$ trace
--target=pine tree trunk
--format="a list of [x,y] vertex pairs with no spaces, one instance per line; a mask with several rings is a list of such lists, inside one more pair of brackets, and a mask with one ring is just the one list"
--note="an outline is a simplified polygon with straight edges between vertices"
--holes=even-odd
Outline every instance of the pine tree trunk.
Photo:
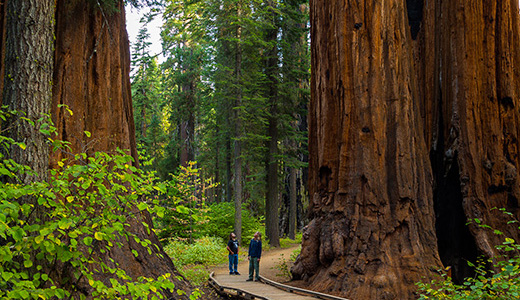
[[310,208],[313,218],[303,234],[302,252],[292,271],[294,276],[308,280],[310,288],[358,299],[414,299],[414,282],[434,277],[434,272],[442,266],[438,255],[432,194],[432,175],[417,106],[414,102],[417,90],[413,77],[411,42],[404,2],[395,0],[350,2],[337,0],[325,2],[315,0],[310,2],[311,14],[311,37],[312,73],[309,136],[310,163],[309,168]]
[[289,230],[288,235],[290,239],[294,240],[296,235],[297,225],[297,169],[291,166],[289,173],[290,178],[289,181],[289,188],[290,192],[289,199]]
[[[233,198],[232,197],[232,191],[233,193],[232,184],[232,180],[233,176],[232,169],[233,164],[232,157],[232,145],[231,132],[230,134],[228,130],[228,134],[225,138],[226,148],[226,177],[225,186],[226,202],[231,202]],[[232,128],[231,116],[228,120],[228,122],[229,128]],[[232,115],[231,111],[229,114]]]
[[214,180],[215,184],[213,188],[213,193],[215,197],[216,202],[219,203],[222,201],[222,194],[220,185],[221,175],[220,166],[220,148],[221,144],[220,139],[220,128],[217,124],[215,127],[215,136],[217,137],[215,143],[216,146],[214,150],[215,150],[215,159]]
[[[238,24],[236,28],[236,40],[237,38],[235,53],[235,83],[237,87],[236,94],[236,99],[233,112],[234,130],[234,153],[233,157],[234,163],[234,201],[235,205],[234,228],[236,236],[238,241],[242,241],[242,208],[243,186],[242,157],[242,130],[241,114],[240,114],[242,103],[242,92],[240,88],[242,63],[242,51],[241,47],[242,31],[241,25]],[[241,12],[240,1],[237,4],[237,18],[240,19]]]
[[[130,61],[128,37],[125,28],[125,17],[123,1],[118,2],[118,12],[110,13],[105,12],[91,2],[82,0],[58,0],[56,8],[56,36],[53,102],[53,118],[58,129],[59,138],[71,142],[73,151],[112,151],[116,148],[129,149],[132,156],[137,159],[129,77]],[[123,246],[111,250],[104,259],[108,266],[112,266],[111,258],[134,279],[143,276],[154,278],[166,273],[178,274],[168,255],[163,251],[159,241],[153,232],[149,234],[142,223],[152,224],[150,216],[137,214],[136,218],[129,220],[130,225],[129,230],[142,239],[148,239],[159,248],[152,246],[144,248],[133,240],[122,240]],[[185,281],[174,278],[176,288],[190,292],[190,286]],[[58,104],[66,104],[75,113],[71,116],[57,108]],[[87,282],[80,282],[78,289],[89,292],[91,288]],[[66,154],[57,153],[52,158],[54,162]],[[91,131],[91,139],[85,135],[84,131]],[[132,250],[139,252],[137,258],[132,254]]]
[[[6,17],[5,26],[5,38],[1,48],[5,53],[5,59],[2,64],[4,71],[2,97],[0,102],[11,110],[15,110],[19,113],[6,121],[2,127],[6,132],[6,136],[26,145],[26,149],[16,146],[11,148],[8,156],[21,164],[30,166],[37,175],[19,175],[24,185],[34,181],[45,181],[48,177],[49,147],[46,143],[47,137],[40,133],[38,126],[42,124],[38,120],[50,112],[52,75],[53,69],[53,38],[54,2],[47,0],[18,0],[7,2],[5,8]],[[36,123],[36,127],[21,119],[22,116]]]
[[266,55],[265,62],[266,68],[265,73],[267,81],[267,96],[269,108],[268,126],[268,130],[267,134],[269,138],[267,143],[266,172],[266,210],[265,214],[266,222],[266,235],[269,241],[269,245],[273,247],[280,247],[279,236],[279,202],[278,155],[278,143],[279,139],[278,120],[278,100],[279,100],[277,88],[278,84],[277,74],[278,70],[278,64],[277,37],[278,31],[276,7],[274,1],[266,1],[269,11],[270,21],[272,24],[273,28],[268,30],[266,37],[266,41],[269,48]]
[[[189,161],[194,161],[194,152],[193,147],[195,126],[194,106],[196,105],[195,101],[194,90],[195,86],[193,72],[187,62],[183,60],[182,64],[184,64],[182,72],[186,75],[185,81],[182,85],[182,94],[185,102],[181,124],[180,123],[181,130],[180,161],[180,165],[186,167]],[[185,54],[191,57],[193,56],[193,49],[189,49],[190,51]],[[190,46],[186,43],[182,43],[182,47],[188,48]]]
[[[269,117],[268,132],[269,139],[268,144],[268,150],[266,160],[266,201],[265,205],[266,209],[265,216],[266,232],[266,236],[269,241],[269,245],[273,247],[280,247],[279,236],[279,208],[278,167],[278,127],[276,117]],[[271,114],[276,115],[275,108],[274,109],[275,103],[271,103]]]

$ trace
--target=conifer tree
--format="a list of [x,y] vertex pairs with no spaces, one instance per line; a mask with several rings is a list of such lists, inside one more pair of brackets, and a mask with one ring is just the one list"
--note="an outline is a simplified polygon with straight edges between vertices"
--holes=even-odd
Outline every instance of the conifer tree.
[[164,147],[165,137],[164,129],[162,125],[163,114],[162,107],[162,99],[160,94],[161,82],[161,76],[157,63],[157,58],[150,54],[150,35],[147,28],[155,16],[155,10],[150,10],[140,21],[142,25],[137,36],[137,42],[133,45],[132,62],[132,68],[133,74],[131,78],[132,96],[134,111],[134,121],[136,125],[136,139],[139,147],[141,147],[145,154],[153,159],[153,166],[158,167],[158,164],[162,157],[162,148]]

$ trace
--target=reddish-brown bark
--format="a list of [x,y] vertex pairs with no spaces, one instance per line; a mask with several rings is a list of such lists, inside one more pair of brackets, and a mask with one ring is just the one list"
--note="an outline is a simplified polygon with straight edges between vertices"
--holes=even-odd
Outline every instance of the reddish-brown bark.
[[334,1],[325,4],[319,1],[311,1],[312,67],[309,143],[310,151],[309,184],[313,219],[304,233],[302,253],[292,272],[296,275],[310,281],[313,288],[359,299],[403,299],[413,297],[413,282],[420,280],[422,276],[431,277],[442,264],[437,254],[432,195],[432,175],[417,108],[414,101],[416,90],[413,79],[411,40],[407,25],[406,10],[403,1],[368,1],[359,4]]
[[504,207],[518,217],[518,139],[519,29],[518,1],[420,1],[352,1],[337,0],[326,2],[311,0],[312,69],[312,98],[310,108],[310,153],[309,180],[312,220],[304,233],[302,252],[293,269],[293,274],[306,280],[311,288],[343,295],[355,299],[414,299],[414,282],[435,276],[435,270],[451,265],[456,281],[472,273],[465,264],[480,254],[492,255],[502,238],[475,225],[465,226],[467,221],[476,218],[518,239],[518,229],[505,223],[509,220],[494,207]]
[[[432,164],[436,173],[435,199],[438,222],[439,251],[445,265],[453,265],[456,277],[466,276],[466,260],[481,254],[491,256],[497,251],[493,248],[504,238],[472,224],[466,230],[465,221],[477,218],[486,224],[505,232],[509,236],[518,238],[518,228],[506,224],[510,219],[493,207],[504,208],[518,216],[518,202],[520,190],[518,183],[519,161],[518,123],[519,119],[518,101],[520,80],[518,66],[520,62],[518,1],[461,1],[429,2],[425,8],[425,29],[423,33],[423,55],[417,56],[424,61],[422,73],[428,77],[426,81],[419,80],[424,92],[422,98],[426,112],[426,140],[432,150]],[[461,210],[458,222],[454,210]],[[467,249],[470,244],[473,250]]]
[[[125,24],[125,17],[123,1],[119,1],[118,8],[120,12],[108,13],[84,0],[58,0],[56,8],[56,36],[54,81],[52,115],[58,131],[58,138],[71,142],[72,152],[85,151],[89,153],[96,151],[113,152],[116,148],[129,149],[129,153],[136,159],[135,133],[130,88],[129,70],[130,66],[129,44]],[[110,265],[112,259],[133,278],[141,276],[155,278],[166,273],[178,274],[171,260],[163,250],[154,233],[149,234],[141,222],[147,222],[151,228],[152,224],[149,215],[139,215],[130,221],[129,229],[141,239],[149,239],[154,245],[158,245],[160,249],[150,246],[151,253],[133,240],[122,240],[123,246],[114,249],[103,258]],[[177,288],[188,292],[191,288],[188,283],[174,279]],[[66,154],[57,151],[51,159],[55,162]],[[57,107],[61,104],[66,104],[73,112],[72,116],[65,110]],[[84,282],[81,288],[83,292],[91,290],[88,283]],[[139,252],[136,258],[132,253],[132,248]],[[85,136],[84,131],[90,131],[91,137]]]
[[[112,151],[118,147],[122,149],[130,149],[132,156],[137,159],[135,143],[135,133],[129,78],[129,63],[130,59],[128,41],[125,25],[124,8],[119,4],[120,13],[107,13],[87,1],[77,1],[57,1],[56,28],[56,61],[55,65],[52,115],[58,130],[58,139],[70,141],[73,151]],[[71,116],[63,109],[57,107],[61,104],[67,105],[75,113]],[[52,158],[59,159],[63,154],[59,152]],[[84,131],[91,131],[91,137],[85,136]]]

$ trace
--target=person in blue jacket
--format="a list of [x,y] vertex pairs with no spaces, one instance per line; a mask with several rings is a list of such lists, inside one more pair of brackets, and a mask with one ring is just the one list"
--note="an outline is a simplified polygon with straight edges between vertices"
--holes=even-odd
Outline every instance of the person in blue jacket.
[[227,245],[227,249],[229,253],[228,257],[229,259],[229,274],[232,275],[240,275],[240,274],[237,269],[238,265],[238,260],[239,244],[236,238],[236,237],[235,233],[230,233],[229,240]]
[[261,257],[262,248],[261,237],[261,232],[256,232],[253,239],[250,241],[248,254],[249,266],[249,277],[246,281],[253,281],[254,274],[256,275],[255,280],[259,282],[259,264]]

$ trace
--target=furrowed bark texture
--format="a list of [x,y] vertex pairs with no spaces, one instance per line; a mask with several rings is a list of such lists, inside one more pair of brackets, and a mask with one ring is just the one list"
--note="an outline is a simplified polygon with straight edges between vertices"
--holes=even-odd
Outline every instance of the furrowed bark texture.
[[453,276],[460,278],[468,275],[466,259],[474,259],[481,254],[491,257],[496,251],[494,246],[501,243],[503,238],[473,224],[468,227],[464,225],[468,220],[479,219],[483,223],[502,231],[508,236],[518,239],[519,235],[516,227],[506,225],[512,219],[493,207],[505,208],[518,217],[518,203],[520,188],[518,184],[519,166],[518,150],[519,94],[519,24],[518,1],[513,0],[499,1],[466,1],[458,0],[446,2],[430,1],[425,7],[424,43],[422,71],[425,81],[420,81],[424,92],[421,96],[426,114],[426,141],[431,145],[432,163],[436,175],[435,204],[438,217],[437,230],[439,241],[439,253],[445,265],[453,266]]
[[[85,151],[90,153],[97,151],[111,152],[117,147],[130,150],[130,154],[136,159],[135,136],[132,109],[129,74],[130,60],[128,38],[125,27],[125,18],[123,0],[118,3],[119,12],[107,13],[83,0],[58,0],[56,18],[56,37],[53,106],[53,117],[58,130],[59,138],[71,142],[72,152]],[[155,278],[168,272],[174,276],[178,274],[171,260],[163,250],[155,234],[150,232],[142,225],[144,221],[152,228],[152,222],[149,216],[136,212],[137,217],[129,221],[129,230],[136,234],[141,240],[148,239],[160,249],[150,245],[151,253],[133,240],[122,240],[123,246],[112,250],[104,259],[109,266],[113,266],[112,259],[133,278],[141,276]],[[184,281],[174,280],[176,288],[189,292],[191,287]],[[91,288],[87,282],[80,282],[79,290],[89,296]],[[57,108],[59,104],[66,104],[73,112],[72,116],[62,109]],[[67,154],[58,152],[53,155],[53,163]],[[175,293],[167,298],[185,299]],[[83,132],[88,130],[93,135],[89,138]],[[139,252],[136,258],[132,253],[132,248]],[[70,276],[66,269],[61,276]]]
[[[4,73],[2,91],[0,103],[7,106],[11,110],[17,110],[18,114],[10,118],[3,124],[2,129],[6,130],[6,136],[26,145],[26,150],[14,145],[8,156],[21,164],[30,166],[36,175],[19,175],[22,182],[27,184],[35,180],[46,180],[48,167],[49,151],[46,142],[47,138],[38,130],[42,122],[36,121],[50,112],[51,94],[51,85],[53,66],[53,57],[52,53],[53,37],[54,1],[45,0],[20,0],[18,1],[10,1],[0,7],[2,13],[6,19],[2,18],[2,37],[4,33],[4,23],[5,25],[5,39],[1,45],[0,49],[4,58],[0,67]],[[25,121],[20,117],[24,117],[34,122],[35,126],[30,125],[29,121]]]
[[[132,156],[137,160],[135,135],[129,78],[129,59],[128,38],[125,27],[124,7],[119,4],[120,13],[105,12],[97,6],[86,1],[59,1],[57,3],[56,50],[56,59],[52,109],[54,121],[59,130],[57,138],[71,142],[72,152],[114,151],[117,147],[130,150]],[[74,112],[72,116],[65,110],[57,107],[64,104]],[[60,151],[53,155],[53,162],[64,156]],[[92,133],[91,137],[86,136],[84,130]]]
[[492,207],[505,208],[519,218],[518,156],[519,30],[518,2],[514,0],[498,1],[449,1],[395,0],[355,2],[336,0],[325,3],[311,0],[312,80],[309,139],[310,153],[309,180],[312,220],[304,233],[301,255],[292,270],[295,276],[307,280],[311,288],[343,295],[355,299],[414,299],[414,282],[434,277],[435,270],[445,266],[453,267],[452,275],[457,282],[472,273],[465,265],[482,254],[492,256],[501,239],[492,232],[474,225],[466,226],[467,221],[477,219],[518,240],[518,229],[506,223],[511,219]]
[[325,4],[319,1],[311,1],[312,68],[309,143],[310,150],[309,183],[313,219],[304,232],[302,253],[292,271],[294,275],[310,281],[312,288],[360,299],[404,299],[413,297],[414,283],[423,277],[431,278],[441,266],[436,247],[432,193],[432,174],[422,133],[422,125],[414,99],[416,91],[413,80],[411,41],[408,29],[405,5],[402,1],[369,1],[356,3],[338,0]]

